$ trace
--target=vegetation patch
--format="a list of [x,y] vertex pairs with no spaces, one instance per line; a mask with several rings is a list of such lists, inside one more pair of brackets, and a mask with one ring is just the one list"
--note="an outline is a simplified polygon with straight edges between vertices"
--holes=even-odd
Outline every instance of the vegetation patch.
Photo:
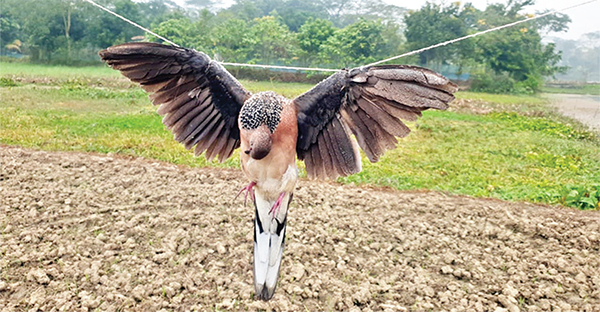
[[576,128],[570,124],[566,124],[561,122],[542,117],[531,117],[525,116],[512,112],[508,113],[503,112],[499,113],[491,113],[489,117],[505,122],[511,127],[515,128],[517,130],[524,130],[537,131],[544,134],[562,137],[565,138],[565,137],[577,139],[587,139],[592,140],[597,138],[597,134],[592,132]]
[[13,79],[5,77],[0,77],[0,87],[14,87],[19,85],[13,80]]
[[547,85],[542,88],[542,91],[546,93],[572,94],[591,95],[600,95],[600,84],[596,83],[590,83],[586,84],[581,84],[561,85],[563,86],[557,85]]
[[[598,182],[600,178],[600,145],[594,133],[587,131],[575,124],[565,122],[550,113],[531,114],[531,111],[548,112],[545,99],[533,96],[493,95],[481,93],[459,92],[455,103],[458,109],[449,111],[426,111],[418,121],[409,123],[413,133],[398,141],[398,148],[387,152],[378,163],[372,164],[363,156],[363,172],[337,181],[344,183],[388,186],[402,190],[431,189],[455,194],[564,205],[584,209],[598,209]],[[203,157],[196,157],[175,141],[143,91],[138,88],[92,86],[78,80],[70,80],[57,85],[25,84],[16,87],[0,89],[0,143],[50,150],[63,150],[121,154],[151,158],[194,167],[219,167],[236,168],[240,165],[237,153],[223,164],[208,161]],[[310,84],[242,81],[253,92],[272,90],[292,98],[311,88]],[[100,82],[113,78],[92,77]],[[478,103],[476,110],[466,104]]]

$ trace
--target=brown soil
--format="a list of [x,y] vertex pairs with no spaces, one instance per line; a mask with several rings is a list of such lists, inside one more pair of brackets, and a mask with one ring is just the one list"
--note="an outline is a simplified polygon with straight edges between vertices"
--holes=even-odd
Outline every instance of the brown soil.
[[451,196],[433,192],[403,192],[355,187],[309,181],[300,181],[290,212],[287,245],[278,289],[273,300],[266,303],[253,300],[251,252],[253,209],[233,197],[246,181],[236,170],[193,169],[140,159],[73,153],[55,153],[0,146],[0,311],[141,311],[236,310],[316,311],[321,310],[376,311],[424,311],[600,311],[600,213],[519,203]]

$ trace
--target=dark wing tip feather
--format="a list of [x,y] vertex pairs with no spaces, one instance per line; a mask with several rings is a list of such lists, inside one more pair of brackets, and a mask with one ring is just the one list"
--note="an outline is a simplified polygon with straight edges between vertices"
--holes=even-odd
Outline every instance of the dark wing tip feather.
[[157,55],[165,57],[172,57],[181,52],[188,50],[184,48],[148,42],[130,42],[109,47],[106,49],[99,51],[99,55],[103,60],[116,59],[125,59],[142,55],[146,56],[149,55]]
[[185,48],[145,42],[135,42],[114,46],[98,52],[101,59],[114,69],[118,70],[129,79],[140,84],[146,91],[152,93],[150,97],[153,103],[160,106],[158,110],[159,114],[164,115],[163,122],[174,134],[175,139],[190,149],[195,146],[196,155],[205,152],[208,158],[218,157],[219,161],[225,161],[239,145],[239,130],[236,122],[242,105],[251,94],[219,64],[211,60],[206,54]]

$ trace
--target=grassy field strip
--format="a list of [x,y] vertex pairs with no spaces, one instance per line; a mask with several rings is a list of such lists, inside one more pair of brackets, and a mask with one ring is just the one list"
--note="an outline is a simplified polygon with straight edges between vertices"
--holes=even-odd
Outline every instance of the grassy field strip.
[[546,93],[554,93],[569,94],[592,95],[600,95],[600,83],[593,83],[576,86],[570,88],[560,87],[545,87],[541,90]]
[[[340,179],[342,183],[381,185],[403,190],[429,189],[464,195],[557,204],[585,209],[599,209],[600,187],[600,146],[596,135],[549,112],[544,98],[527,96],[497,95],[459,92],[452,111],[428,111],[415,123],[408,123],[414,132],[406,138],[399,140],[398,148],[385,154],[379,163],[371,164],[363,157],[364,170],[358,174]],[[123,154],[151,158],[196,167],[238,167],[239,159],[237,155],[224,163],[208,162],[202,157],[195,157],[174,141],[171,134],[166,131],[145,92],[128,84],[112,83],[115,79],[123,81],[108,68],[96,68],[91,70],[50,67],[36,71],[35,83],[29,82],[21,71],[33,70],[43,66],[20,64],[5,67],[3,62],[1,74],[3,78],[17,81],[15,86],[0,87],[0,143],[50,150],[65,150]],[[272,90],[293,98],[313,85],[244,81],[243,84],[253,92]]]
[[42,77],[68,79],[95,78],[108,78],[106,77],[118,78],[122,76],[118,73],[106,66],[93,66],[75,67],[55,66],[35,64],[14,62],[16,63],[5,62],[1,62],[1,73],[3,77],[6,76],[12,75],[20,77]]

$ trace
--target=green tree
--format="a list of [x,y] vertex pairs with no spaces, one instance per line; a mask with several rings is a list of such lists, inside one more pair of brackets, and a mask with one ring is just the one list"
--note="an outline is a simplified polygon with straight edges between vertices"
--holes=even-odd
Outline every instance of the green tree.
[[[498,31],[479,37],[475,40],[477,47],[476,59],[487,68],[492,70],[499,77],[506,76],[505,85],[515,84],[511,88],[513,92],[538,92],[543,83],[543,78],[563,71],[567,69],[558,65],[561,59],[561,53],[555,51],[555,44],[542,44],[541,30],[545,28],[560,30],[565,30],[570,19],[562,17],[558,17],[534,23],[528,23]],[[525,0],[521,1],[510,1],[506,4],[494,4],[487,7],[485,11],[481,12],[477,26],[477,30],[484,30],[518,20],[527,18],[519,13],[523,8],[534,3],[534,0]]]
[[[440,71],[445,64],[456,66],[459,73],[465,68],[477,74],[473,85],[481,90],[507,92],[534,92],[540,89],[544,77],[553,75],[565,69],[557,65],[562,56],[556,52],[553,44],[543,44],[541,33],[548,31],[560,31],[566,29],[569,18],[565,16],[555,16],[494,32],[476,38],[429,50],[419,54],[420,64]],[[418,10],[411,12],[405,17],[407,48],[412,50],[421,48],[526,18],[521,12],[524,8],[533,4],[535,0],[510,0],[505,4],[499,3],[490,5],[483,11],[479,11],[469,4],[461,6],[459,2],[452,3],[446,6],[428,3]]]
[[217,14],[223,15],[229,18],[235,17],[249,22],[256,18],[268,15],[268,12],[264,12],[256,5],[255,1],[247,0],[236,0],[236,3],[227,9],[222,11]]
[[335,21],[335,24],[342,27],[357,22],[361,19],[372,20],[380,20],[387,24],[393,23],[398,25],[402,23],[402,17],[409,11],[405,8],[391,4],[387,4],[382,0],[355,0],[351,6],[346,6],[341,15],[336,17],[331,17],[331,20]]
[[301,0],[289,0],[281,3],[283,5],[278,6],[276,10],[270,12],[269,14],[273,16],[276,11],[276,14],[287,27],[293,32],[297,32],[302,25],[306,23],[306,20],[318,18],[327,18],[326,14],[321,7],[309,1]]
[[[461,11],[460,3],[456,2],[446,6],[431,3],[427,3],[420,9],[415,11],[411,11],[405,16],[404,20],[406,27],[404,32],[409,50],[415,50],[467,35],[468,31],[466,20],[473,8],[468,5]],[[441,70],[441,65],[446,64],[454,64],[459,66],[467,61],[473,50],[473,41],[464,41],[458,43],[426,51],[419,54],[420,61],[420,65],[433,68],[437,70]]]
[[[200,18],[194,22],[189,17],[180,17],[176,19],[170,19],[163,22],[152,30],[158,34],[182,46],[210,53],[213,47],[213,41],[211,35],[215,26],[215,17],[211,12],[206,9],[199,12]],[[150,40],[158,41],[158,39],[148,34]]]
[[299,28],[297,35],[299,46],[302,50],[304,65],[310,65],[315,63],[318,59],[318,55],[322,49],[321,48],[334,33],[336,29],[333,27],[333,23],[327,20],[310,18]]
[[360,3],[355,0],[315,0],[315,2],[323,8],[327,12],[329,16],[329,20],[331,21],[339,27],[344,25],[342,22],[344,15],[350,14],[355,11],[360,7]]
[[283,24],[287,25],[290,31],[295,32],[310,18],[328,18],[327,12],[315,1],[308,0],[239,0],[232,6],[226,10],[231,12],[234,17],[249,21],[266,16],[273,16],[281,20]]
[[333,65],[336,67],[349,67],[360,66],[376,60],[376,58],[382,56],[380,52],[382,51],[386,44],[383,34],[385,27],[380,21],[370,21],[362,20],[341,29],[337,29],[331,37],[323,45],[319,55],[321,63]]
[[[131,41],[133,37],[145,35],[143,31],[112,15],[104,13],[105,14],[98,14],[95,18],[90,20],[86,30],[89,41],[95,46],[102,47],[107,47],[112,45]],[[108,8],[133,21],[140,21],[142,18],[139,5],[130,0],[114,0],[107,4]]]
[[216,26],[213,37],[215,44],[214,51],[217,58],[230,62],[246,62],[251,58],[254,41],[249,37],[248,30],[249,26],[247,22],[241,19],[231,18]]
[[[16,40],[20,40],[20,26],[16,19],[9,14],[4,13],[0,13],[0,49],[5,50],[9,44],[12,44]],[[20,45],[15,45],[14,49],[20,51]]]
[[[162,22],[151,30],[156,33],[168,39],[181,46],[193,48],[198,39],[194,34],[194,26],[191,20],[185,17],[181,17],[174,19],[170,19]],[[153,37],[155,36],[148,35],[148,39],[151,41],[160,41],[160,39]]]
[[289,31],[289,29],[273,16],[266,16],[255,20],[249,31],[248,43],[251,48],[251,62],[263,64],[284,64],[292,62],[297,53],[297,43],[295,35]]
[[591,81],[600,81],[600,31],[585,34],[577,40],[572,40],[557,38],[551,38],[556,44],[557,49],[562,52],[562,56],[561,65],[568,66],[567,73],[556,75],[559,80],[588,82]]
[[152,0],[145,2],[139,2],[138,4],[142,20],[136,22],[149,27],[156,26],[162,22],[171,19],[176,19],[181,18],[185,16],[185,11],[181,8],[176,5],[173,1],[167,0]]
[[[58,48],[61,42],[57,39],[65,34],[62,12],[63,7],[61,2],[57,0],[49,0],[41,3],[31,0],[25,0],[21,1],[3,1],[3,10],[7,8],[8,13],[15,17],[19,22],[23,35],[23,47],[25,52],[31,55],[32,61],[52,61],[52,53]],[[30,17],[35,15],[35,19]]]
[[[18,39],[22,42],[21,50],[30,56],[32,61],[74,64],[82,62],[98,62],[97,51],[108,46],[132,40],[134,37],[144,35],[143,31],[81,0],[47,0],[43,1],[29,0],[0,0],[1,12],[0,19],[2,47],[6,45],[4,41]],[[180,11],[172,2],[155,0],[143,2],[134,2],[130,0],[97,0],[101,4],[148,28],[153,23],[159,24],[164,17]]]

